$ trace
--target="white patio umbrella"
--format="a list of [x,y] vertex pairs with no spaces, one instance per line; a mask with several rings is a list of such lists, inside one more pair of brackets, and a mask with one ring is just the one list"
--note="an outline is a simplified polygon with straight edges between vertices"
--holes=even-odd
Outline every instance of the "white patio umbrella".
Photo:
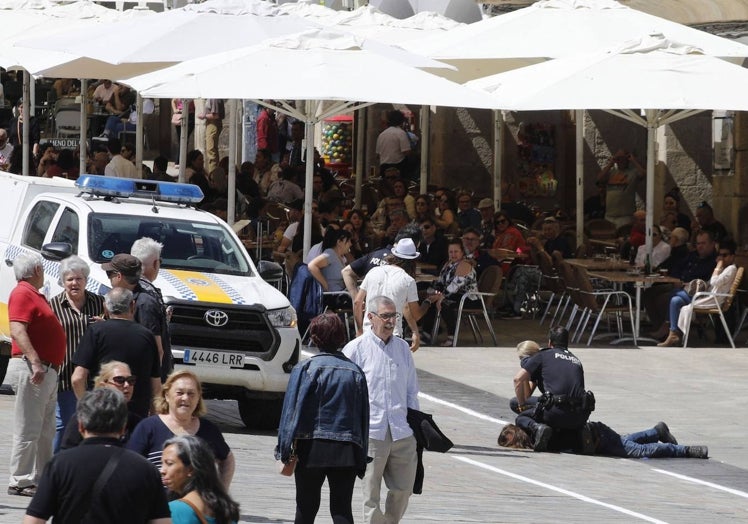
[[[673,42],[660,35],[653,35],[623,45],[613,50],[562,58],[468,82],[468,86],[491,93],[504,109],[519,110],[601,109],[647,128],[647,183],[646,200],[647,222],[647,249],[651,251],[651,233],[654,205],[655,130],[659,127],[688,117],[705,110],[748,110],[748,98],[744,95],[748,87],[748,70],[721,59],[704,55],[698,48]],[[621,72],[637,81],[620,83]],[[714,89],[717,78],[719,82],[719,89]]]
[[[556,58],[610,48],[632,39],[656,33],[672,40],[696,46],[708,55],[726,58],[748,57],[748,46],[627,7],[613,0],[541,0],[528,7],[509,13],[457,28],[443,35],[430,36],[422,40],[403,42],[402,47],[457,66],[458,73],[445,70],[434,73],[458,81],[466,81]],[[582,209],[583,143],[583,105],[577,112],[576,160],[577,180],[577,208]],[[499,204],[500,196],[502,125],[501,116],[498,110],[495,114],[494,163],[494,198]],[[577,238],[581,242],[583,227],[583,216],[577,212]]]
[[455,65],[459,69],[450,79],[463,82],[553,58],[606,49],[640,36],[657,33],[677,42],[682,42],[697,46],[709,55],[723,57],[745,57],[748,46],[627,7],[614,0],[541,0],[525,8],[456,28],[443,35],[433,35],[418,41],[407,41],[402,46],[407,49]]
[[[261,44],[188,61],[164,70],[124,80],[145,96],[164,97],[195,97],[241,99],[306,100],[305,109],[297,109],[284,103],[278,110],[306,122],[307,159],[313,158],[313,125],[327,117],[376,103],[398,103],[490,108],[496,104],[489,95],[472,90],[404,64],[386,55],[386,46],[369,51],[363,38],[333,30],[315,30],[267,41]],[[311,213],[313,162],[307,162],[305,205],[307,216]],[[310,245],[311,222],[305,221],[304,251],[308,252]],[[261,77],[262,82],[252,81]]]

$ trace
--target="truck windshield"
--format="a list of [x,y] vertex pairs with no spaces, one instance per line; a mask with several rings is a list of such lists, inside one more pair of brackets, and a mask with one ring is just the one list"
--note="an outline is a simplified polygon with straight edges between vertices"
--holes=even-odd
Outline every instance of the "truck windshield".
[[89,214],[88,231],[89,255],[92,261],[100,263],[106,262],[119,253],[129,253],[134,240],[144,237],[149,237],[163,244],[162,255],[162,267],[168,269],[176,269],[236,275],[246,275],[252,272],[251,266],[233,236],[223,227],[217,224],[163,218],[156,220],[152,217],[141,217],[129,215],[101,214]]

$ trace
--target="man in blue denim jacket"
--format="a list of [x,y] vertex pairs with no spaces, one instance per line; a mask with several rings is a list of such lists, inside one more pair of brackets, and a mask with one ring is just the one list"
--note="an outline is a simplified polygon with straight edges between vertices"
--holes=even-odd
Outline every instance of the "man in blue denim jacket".
[[[373,460],[367,469],[363,484],[364,506],[364,520],[367,524],[398,523],[405,512],[413,489],[417,465],[416,440],[407,421],[407,408],[419,409],[416,369],[408,343],[399,337],[393,335],[398,315],[394,302],[386,296],[375,296],[369,301],[367,314],[371,324],[371,329],[345,346],[343,353],[360,366],[366,376],[369,392],[370,414],[369,441],[369,453]],[[380,508],[381,481],[383,477],[388,490],[384,513]]]

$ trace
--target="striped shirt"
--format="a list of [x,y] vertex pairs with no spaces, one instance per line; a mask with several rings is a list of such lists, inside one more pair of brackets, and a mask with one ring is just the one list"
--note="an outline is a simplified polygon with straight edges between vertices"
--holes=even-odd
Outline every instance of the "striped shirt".
[[77,311],[72,305],[64,291],[50,300],[50,306],[62,325],[67,339],[65,359],[59,375],[58,391],[72,391],[71,379],[73,370],[72,358],[86,329],[90,323],[89,317],[104,317],[104,298],[86,290],[85,295],[86,299],[84,306],[81,311]]

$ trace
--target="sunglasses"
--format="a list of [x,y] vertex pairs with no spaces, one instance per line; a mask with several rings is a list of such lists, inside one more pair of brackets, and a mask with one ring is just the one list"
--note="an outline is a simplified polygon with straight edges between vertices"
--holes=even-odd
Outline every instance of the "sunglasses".
[[433,226],[429,224],[425,224],[421,226],[421,229],[428,230],[426,229],[431,229]]
[[718,252],[718,257],[727,257],[732,255],[732,253],[726,252],[720,252],[719,254]]
[[373,312],[371,314],[385,321],[395,320],[399,318],[401,314],[397,313],[390,313],[380,314]]
[[132,386],[136,383],[137,378],[134,376],[127,376],[129,377],[121,376],[114,376],[108,381],[122,387],[126,383]]
[[501,219],[497,221],[497,224],[504,224],[508,223],[508,220],[505,219]]

